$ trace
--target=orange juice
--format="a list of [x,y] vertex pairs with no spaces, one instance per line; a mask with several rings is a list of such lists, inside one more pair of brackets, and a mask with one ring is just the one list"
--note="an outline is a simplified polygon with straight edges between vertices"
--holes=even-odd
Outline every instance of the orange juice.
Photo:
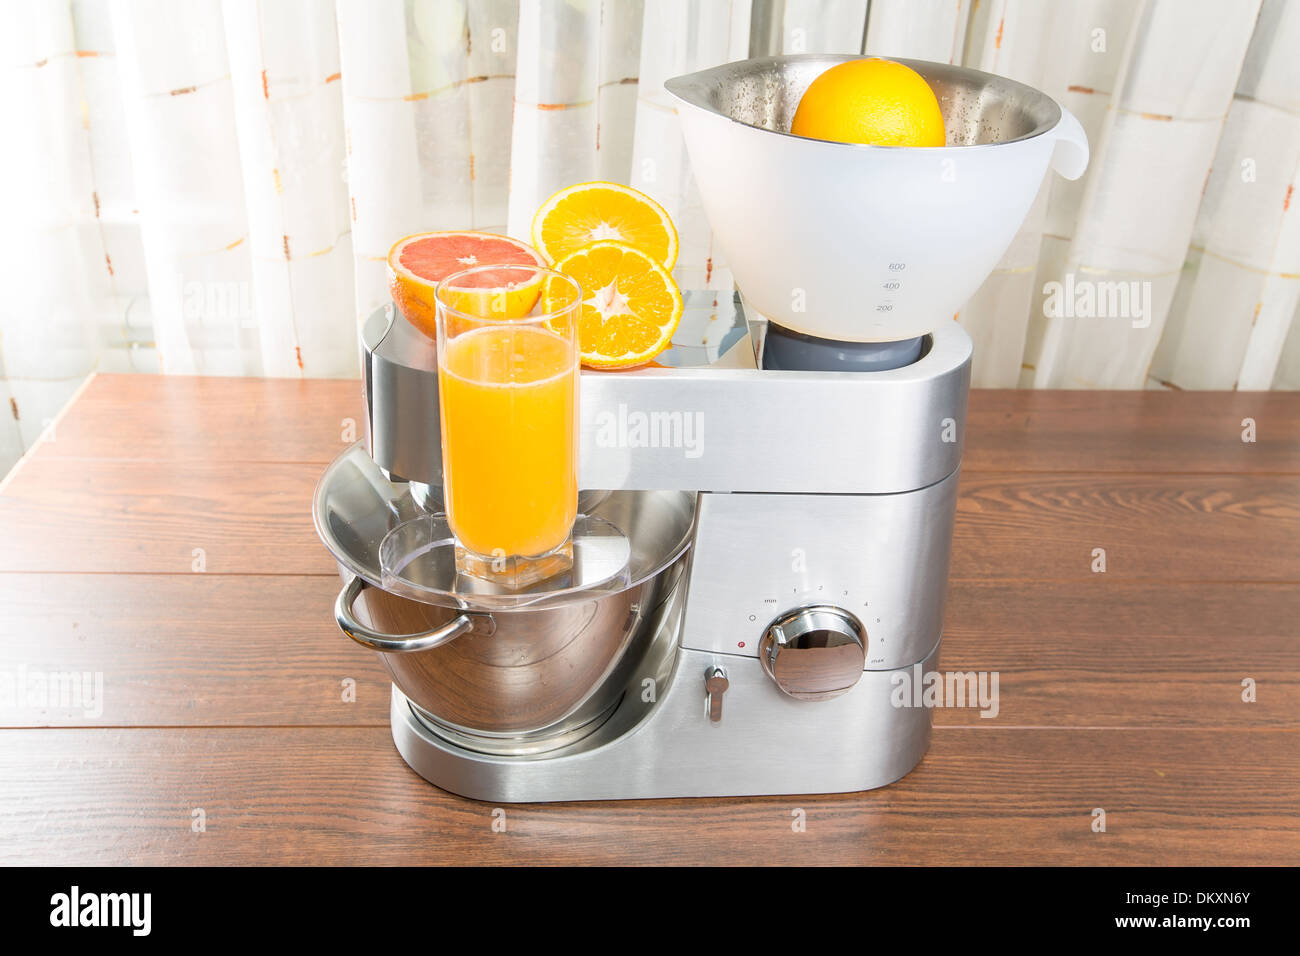
[[482,556],[538,556],[559,547],[571,533],[577,510],[577,364],[575,347],[565,338],[538,326],[500,324],[475,329],[443,341],[438,359],[444,479],[448,520],[462,546]]

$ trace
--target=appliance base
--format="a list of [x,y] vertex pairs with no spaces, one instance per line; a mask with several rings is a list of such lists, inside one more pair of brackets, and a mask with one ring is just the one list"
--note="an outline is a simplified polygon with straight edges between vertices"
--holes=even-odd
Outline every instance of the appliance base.
[[[922,706],[895,706],[892,698],[912,699],[910,683],[938,666],[938,643],[918,666],[867,672],[851,691],[831,701],[798,701],[783,694],[763,672],[757,659],[678,648],[673,673],[663,679],[634,677],[614,713],[588,736],[562,749],[531,756],[498,756],[471,751],[445,740],[417,716],[408,699],[393,686],[390,723],[396,748],[410,767],[437,787],[477,800],[509,803],[853,792],[883,787],[909,773],[925,755],[930,739],[932,710]],[[710,722],[705,673],[722,666],[729,681],[719,722]],[[895,675],[907,675],[907,694],[900,692]]]

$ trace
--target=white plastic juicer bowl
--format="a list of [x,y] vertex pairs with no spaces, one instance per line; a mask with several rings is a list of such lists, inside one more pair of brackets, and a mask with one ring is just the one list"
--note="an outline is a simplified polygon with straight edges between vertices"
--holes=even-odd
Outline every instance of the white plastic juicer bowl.
[[665,87],[680,101],[678,112],[708,220],[747,306],[783,328],[817,338],[851,342],[889,342],[921,336],[958,311],[997,264],[1026,216],[1049,166],[1070,180],[1081,176],[1088,163],[1087,139],[1077,119],[1045,94],[1012,80],[971,69],[925,61],[897,60],[922,74],[938,97],[946,127],[946,147],[915,148],[836,143],[794,136],[787,131],[807,85],[828,68],[856,56],[815,54],[748,59],[668,80]]

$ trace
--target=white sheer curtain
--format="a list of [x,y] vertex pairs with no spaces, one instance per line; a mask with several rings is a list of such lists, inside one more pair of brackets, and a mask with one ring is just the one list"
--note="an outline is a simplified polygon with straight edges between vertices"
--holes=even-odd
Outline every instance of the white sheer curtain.
[[[630,182],[660,198],[678,222],[683,244],[677,275],[684,287],[730,288],[730,273],[709,235],[663,79],[747,55],[754,18],[776,16],[784,52],[855,51],[964,63],[1043,87],[1080,117],[1093,145],[1092,167],[1079,183],[1050,180],[998,270],[957,317],[976,339],[976,385],[1057,387],[1300,388],[1300,228],[1295,194],[1300,165],[1300,0],[450,0],[45,0],[0,6],[0,118],[9,140],[0,154],[0,279],[0,472],[31,444],[87,374],[96,371],[348,377],[357,374],[356,322],[385,299],[384,256],[396,236],[429,228],[479,228],[524,235],[536,204],[555,188],[592,177]],[[1048,317],[1044,287],[1069,276],[1097,282],[1135,281],[1152,295],[1145,319]]]

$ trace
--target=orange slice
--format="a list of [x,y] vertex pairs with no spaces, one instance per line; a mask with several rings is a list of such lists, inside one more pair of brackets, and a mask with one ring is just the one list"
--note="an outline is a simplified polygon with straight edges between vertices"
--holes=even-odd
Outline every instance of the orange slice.
[[636,189],[609,182],[587,182],[568,187],[554,194],[538,210],[532,222],[532,244],[553,262],[558,262],[576,250],[594,242],[607,241],[623,242],[647,254],[669,271],[675,265],[678,253],[678,236],[671,219],[660,204]]
[[[683,314],[683,298],[673,278],[658,261],[624,242],[600,241],[575,250],[556,263],[555,269],[572,277],[582,289],[583,300],[578,320],[581,362],[588,367],[600,369],[628,368],[646,364],[667,348]],[[558,282],[554,290],[547,288],[545,307],[550,311],[566,303]]]
[[[410,322],[431,337],[436,336],[435,295],[437,283],[454,273],[481,265],[524,265],[545,267],[547,263],[537,251],[523,241],[491,233],[467,231],[442,231],[413,234],[402,238],[393,245],[388,255],[389,289],[395,303]],[[493,318],[516,318],[527,314],[536,302],[540,291],[539,282],[506,289],[504,296],[488,296],[483,292],[466,293],[470,297],[452,304],[463,311],[478,314],[477,299],[482,298],[484,305],[496,305],[489,312]],[[494,290],[492,273],[485,272],[474,277],[475,289]]]

